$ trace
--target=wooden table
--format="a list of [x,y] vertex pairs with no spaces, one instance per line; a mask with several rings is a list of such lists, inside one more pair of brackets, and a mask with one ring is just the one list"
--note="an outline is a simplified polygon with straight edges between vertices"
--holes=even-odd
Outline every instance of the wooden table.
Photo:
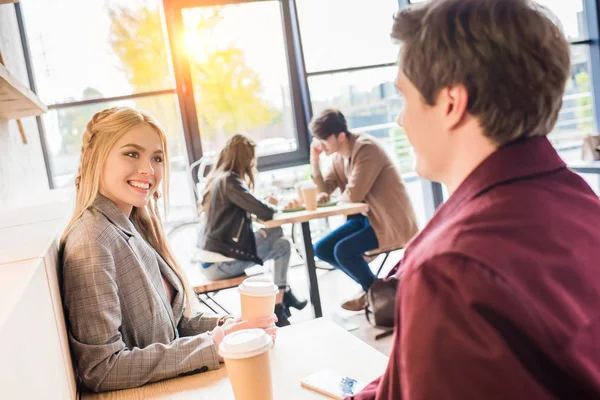
[[[300,386],[300,380],[304,377],[321,370],[327,369],[367,383],[384,373],[388,358],[329,320],[323,319],[316,319],[280,329],[271,354],[273,371],[274,398],[287,400],[304,399],[327,400],[323,396]],[[219,370],[153,383],[139,388],[98,394],[83,393],[82,400],[153,399],[233,399],[233,393],[224,363]]]
[[363,203],[343,203],[335,206],[318,208],[314,211],[302,211],[276,214],[272,220],[266,221],[257,221],[267,228],[272,228],[291,223],[301,223],[305,250],[305,259],[309,276],[310,292],[310,299],[314,309],[315,318],[323,317],[318,285],[312,240],[310,230],[309,221],[339,215],[353,215],[367,212],[369,208],[367,204]]

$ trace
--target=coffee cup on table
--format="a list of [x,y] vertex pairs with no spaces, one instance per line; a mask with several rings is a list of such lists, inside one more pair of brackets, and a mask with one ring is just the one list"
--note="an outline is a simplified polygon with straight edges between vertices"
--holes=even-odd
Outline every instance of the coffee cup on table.
[[304,199],[306,210],[312,211],[317,209],[317,200],[318,188],[316,184],[312,183],[307,183],[302,186],[302,191]]
[[240,294],[242,320],[246,320],[256,318],[269,317],[273,315],[277,295],[279,290],[272,280],[265,277],[251,277],[243,281],[238,287],[238,291]]
[[271,369],[270,350],[273,344],[271,337],[263,329],[248,329],[235,332],[225,336],[219,347],[219,354],[224,360],[236,400],[273,400],[273,391]]

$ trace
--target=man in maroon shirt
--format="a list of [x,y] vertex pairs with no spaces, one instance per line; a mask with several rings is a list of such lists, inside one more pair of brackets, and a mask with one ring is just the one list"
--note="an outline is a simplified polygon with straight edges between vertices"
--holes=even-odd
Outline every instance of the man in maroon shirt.
[[546,137],[556,122],[566,81],[570,76],[569,45],[559,28],[550,20],[546,10],[527,0],[436,0],[402,10],[396,15],[392,37],[402,43],[397,87],[406,100],[399,121],[415,150],[418,175],[445,184],[451,196],[420,234],[409,243],[403,260],[390,275],[401,276],[396,303],[396,327],[391,357],[385,373],[354,398],[359,399],[600,399],[600,201],[585,182],[565,166]]

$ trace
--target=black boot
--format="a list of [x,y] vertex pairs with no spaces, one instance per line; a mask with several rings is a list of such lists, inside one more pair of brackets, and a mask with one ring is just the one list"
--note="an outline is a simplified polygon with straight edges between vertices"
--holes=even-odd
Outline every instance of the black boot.
[[276,304],[275,307],[275,313],[278,319],[277,323],[276,321],[276,326],[281,327],[287,326],[291,324],[290,323],[288,319],[291,315],[289,311],[285,305],[283,304]]
[[285,289],[283,299],[283,304],[289,308],[293,307],[297,309],[297,310],[301,310],[306,307],[306,306],[308,302],[307,300],[301,301],[296,298],[293,294],[290,287],[288,285]]

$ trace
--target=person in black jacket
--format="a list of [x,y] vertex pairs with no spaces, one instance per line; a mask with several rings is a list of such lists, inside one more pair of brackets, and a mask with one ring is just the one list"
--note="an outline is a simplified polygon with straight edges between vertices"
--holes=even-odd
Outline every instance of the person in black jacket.
[[236,134],[230,138],[221,151],[216,162],[208,176],[201,202],[203,212],[202,227],[199,237],[198,246],[201,250],[199,257],[204,275],[211,280],[220,280],[243,275],[246,268],[256,264],[262,265],[265,260],[274,260],[273,279],[280,289],[275,310],[278,319],[277,326],[289,325],[290,308],[303,309],[308,301],[299,301],[293,294],[287,282],[287,274],[291,252],[291,245],[283,236],[282,228],[262,229],[254,232],[252,228],[251,214],[264,221],[272,219],[276,211],[277,200],[270,196],[266,199],[266,203],[256,198],[251,192],[254,188],[256,159],[255,142],[243,134]]

